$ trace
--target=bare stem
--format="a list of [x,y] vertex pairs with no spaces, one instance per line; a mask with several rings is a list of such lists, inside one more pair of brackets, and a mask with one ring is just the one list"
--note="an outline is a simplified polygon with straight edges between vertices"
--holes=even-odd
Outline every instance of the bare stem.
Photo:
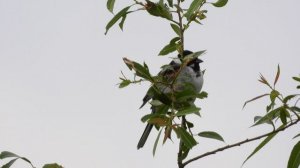
[[217,153],[228,149],[231,148],[245,144],[268,136],[285,130],[286,129],[296,124],[300,121],[300,119],[298,119],[293,122],[292,122],[284,127],[281,128],[265,134],[252,138],[241,141],[236,143],[219,148],[209,152],[207,152],[201,155],[195,157],[181,164],[184,166],[181,168],[183,168],[190,163],[197,160],[207,156],[212,155]]
[[177,0],[177,4],[178,6],[177,11],[179,23],[180,33],[181,45],[181,49],[180,53],[182,57],[183,56],[184,46],[184,30],[182,21],[182,17],[180,9],[180,2],[182,1],[178,0]]

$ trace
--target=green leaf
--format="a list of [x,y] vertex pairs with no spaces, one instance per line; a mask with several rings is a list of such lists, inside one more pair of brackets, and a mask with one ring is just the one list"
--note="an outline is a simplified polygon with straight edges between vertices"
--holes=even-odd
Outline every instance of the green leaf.
[[173,0],[166,0],[168,1],[168,5],[171,7],[173,7]]
[[24,157],[21,157],[19,158],[31,164],[31,161]]
[[11,157],[18,157],[19,159],[19,156],[11,152],[7,151],[4,151],[0,153],[0,159],[3,159]]
[[[254,123],[261,119],[263,117],[261,116],[255,116],[254,119]],[[272,121],[267,121],[264,123],[271,124],[272,126]]]
[[176,24],[171,24],[171,26],[175,33],[179,36],[181,36],[181,32],[179,26],[175,25]]
[[200,116],[200,112],[199,114],[200,108],[196,107],[188,107],[190,108],[186,108],[178,111],[175,115],[176,116],[182,116],[191,114],[195,114]]
[[[255,149],[246,159],[243,163],[243,165],[245,164],[247,160],[248,160],[261,149],[273,138],[274,138],[277,133],[272,133],[274,134],[271,134],[260,143]],[[280,129],[285,125],[283,125],[278,128],[279,129]]]
[[42,167],[45,168],[64,168],[56,163],[52,163],[50,164],[46,164]]
[[185,15],[188,19],[189,20],[192,14],[201,7],[201,4],[202,6],[204,2],[205,4],[205,0],[193,0],[193,1],[185,14]]
[[205,137],[205,138],[209,138],[225,142],[221,135],[218,134],[218,133],[211,131],[206,131],[198,133],[198,136]]
[[281,111],[283,107],[278,107],[280,108],[277,108],[271,111],[264,116],[256,122],[253,126],[260,125],[258,124],[268,123],[268,122],[273,120],[275,118],[279,116],[280,112]]
[[281,121],[285,126],[287,123],[287,115],[288,111],[287,113],[286,109],[282,108],[280,112],[280,117]]
[[160,52],[158,55],[162,55],[163,56],[173,52],[176,51],[177,47],[177,46],[176,42],[180,40],[180,38],[178,37],[176,37],[172,39],[169,44],[164,47]]
[[166,116],[162,114],[152,113],[154,114],[148,114],[142,117],[141,120],[143,122],[145,122],[153,118],[162,118]]
[[185,102],[190,100],[194,100],[197,95],[196,91],[195,90],[194,86],[189,83],[188,82],[185,86],[184,84],[184,90],[179,92],[177,92],[175,93],[176,101],[177,102]]
[[197,98],[202,99],[207,98],[208,97],[208,93],[204,91],[200,92],[202,93],[197,94]]
[[300,113],[300,108],[296,106],[295,106],[291,107],[292,112],[293,111],[297,111],[296,112]]
[[154,106],[159,106],[164,104],[160,101],[158,100],[157,100],[153,100],[149,103]]
[[126,19],[127,15],[124,15],[122,18],[121,22],[119,24],[120,29],[123,30],[123,26]]
[[180,138],[184,144],[188,149],[190,149],[196,145],[197,145],[197,143],[193,136],[189,134],[186,130],[181,127],[178,127],[176,130],[177,133]]
[[146,0],[147,4],[146,5],[146,9],[148,12],[150,14],[154,16],[160,17],[164,18],[168,20],[172,20],[172,18],[173,18],[171,13],[168,8],[164,5],[163,1],[161,1],[158,3],[154,3],[148,0]]
[[188,155],[188,154],[190,150],[191,149],[187,148],[184,144],[181,146],[182,151],[182,155],[177,159],[180,161],[184,160]]
[[186,124],[188,128],[193,128],[194,126],[194,124],[192,122],[186,121]]
[[158,142],[162,131],[162,128],[159,132],[154,144],[152,154],[153,152],[153,156],[155,156],[155,154]]
[[175,43],[171,44],[169,44],[164,47],[160,52],[159,55],[166,55],[175,51],[176,51],[177,47]]
[[16,158],[10,161],[6,164],[1,167],[2,168],[10,168],[16,160],[20,159],[18,158]]
[[129,10],[131,6],[128,6],[124,8],[119,12],[110,20],[106,26],[106,30],[105,35],[106,35],[108,31],[118,20],[126,15],[127,15],[127,11]]
[[244,103],[243,108],[249,103],[256,100],[266,96],[270,94],[264,94],[259,96],[258,96],[249,100]]
[[134,69],[136,73],[137,76],[141,77],[150,81],[153,81],[153,79],[149,71],[148,67],[144,62],[144,66],[136,62],[130,60],[126,58],[123,58],[124,63],[128,66],[130,70]]
[[270,98],[271,102],[275,102],[275,100],[278,96],[280,93],[278,91],[274,90],[273,89],[270,95]]
[[300,140],[294,147],[292,150],[291,154],[289,159],[287,168],[298,168],[300,165]]
[[115,0],[108,0],[107,3],[107,9],[112,13],[113,13],[114,3],[115,5]]
[[294,139],[298,137],[300,137],[300,133],[298,134],[294,137],[292,138]]
[[131,82],[130,80],[124,80],[119,84],[119,88],[123,88],[129,85]]
[[274,82],[274,86],[275,86],[279,78],[280,74],[280,68],[279,64],[278,64],[276,76]]
[[216,2],[211,4],[214,5],[216,7],[222,7],[226,5],[228,1],[229,0],[219,0]]
[[299,82],[300,82],[300,77],[293,77],[293,79]]
[[165,116],[160,116],[162,117],[154,117],[149,119],[148,122],[148,123],[159,126],[167,126],[169,123],[169,118]]
[[293,94],[295,95],[290,95],[286,96],[283,100],[283,103],[286,103],[290,100],[296,97],[297,96],[299,96],[299,94]]

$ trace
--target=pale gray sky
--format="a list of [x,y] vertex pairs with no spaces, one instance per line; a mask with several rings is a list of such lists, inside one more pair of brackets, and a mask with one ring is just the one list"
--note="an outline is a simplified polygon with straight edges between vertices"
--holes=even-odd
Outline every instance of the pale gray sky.
[[[127,19],[122,33],[116,26],[104,37],[105,26],[112,16],[106,9],[106,0],[0,0],[0,151],[8,150],[30,158],[37,167],[41,167],[44,163],[57,162],[68,168],[97,168],[104,167],[115,168],[128,167],[133,168],[176,167],[177,141],[169,142],[163,147],[159,144],[156,157],[152,158],[152,147],[157,134],[151,134],[147,144],[141,151],[136,149],[137,142],[144,128],[144,124],[140,122],[140,118],[149,111],[148,107],[138,110],[148,84],[140,85],[120,90],[116,85],[122,69],[127,75],[131,74],[122,61],[122,57],[127,57],[141,62],[146,61],[155,75],[160,65],[169,62],[168,56],[164,58],[156,56],[159,51],[174,35],[168,23],[158,18],[151,17],[142,12],[132,14]],[[256,82],[260,71],[268,78],[273,80],[277,64],[280,63],[282,73],[278,88],[287,94],[295,92],[295,84],[290,78],[300,73],[299,65],[300,59],[300,10],[300,0],[231,0],[225,8],[216,8],[208,7],[208,17],[203,26],[193,25],[186,35],[186,47],[193,51],[206,49],[207,53],[203,58],[203,68],[207,69],[205,76],[204,90],[209,93],[209,98],[197,104],[202,107],[202,119],[196,116],[192,119],[196,124],[195,132],[211,130],[221,133],[228,144],[269,131],[271,127],[261,126],[250,129],[255,115],[263,115],[268,100],[261,100],[249,105],[245,110],[241,110],[244,101],[257,95],[266,92],[267,88]],[[280,134],[265,148],[247,162],[244,168],[281,168],[285,167],[291,150],[296,141],[291,139],[300,130],[298,125]],[[238,168],[259,142],[254,142],[192,163],[188,168],[204,167],[211,168]],[[194,156],[226,144],[214,140],[198,139],[199,145],[191,151],[190,156]],[[116,1],[116,12],[132,1]],[[26,168],[20,160],[15,167]]]

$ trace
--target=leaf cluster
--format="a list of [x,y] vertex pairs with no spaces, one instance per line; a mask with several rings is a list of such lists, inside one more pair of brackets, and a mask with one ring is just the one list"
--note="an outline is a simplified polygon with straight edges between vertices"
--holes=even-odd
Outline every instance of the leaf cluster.
[[[277,130],[281,129],[287,125],[299,120],[300,118],[300,109],[297,105],[297,103],[300,99],[300,94],[293,94],[285,96],[279,91],[276,89],[276,85],[280,76],[280,68],[278,64],[276,76],[275,74],[273,85],[261,74],[258,81],[270,89],[269,93],[266,93],[258,96],[245,102],[244,107],[249,103],[264,97],[269,97],[270,103],[266,107],[266,114],[262,116],[254,116],[254,125],[252,126],[257,126],[263,124],[267,124],[271,125],[273,129],[273,133],[272,133],[263,140],[247,158],[244,163],[249,159],[268,143],[278,134]],[[299,143],[295,145],[295,146],[291,154],[288,165],[288,168],[298,168],[299,165],[300,155]],[[300,82],[300,78],[296,77],[292,77],[295,81]],[[277,129],[275,124],[279,122],[280,125]],[[291,103],[293,99],[297,101],[295,103]],[[294,137],[298,137],[300,134],[299,134]],[[299,89],[299,86],[296,87]]]
[[[0,167],[3,168],[10,168],[16,161],[21,159],[22,160],[28,163],[33,168],[35,168],[32,163],[31,161],[24,157],[22,157],[18,155],[8,151],[4,151],[0,153],[0,160],[8,159],[9,158],[13,158],[10,161]],[[63,167],[55,163],[51,163],[53,164],[46,164],[42,167],[45,168],[63,168]]]
[[[206,15],[208,11],[202,8],[207,4],[216,7],[222,7],[227,4],[228,0],[218,0],[215,2],[208,2],[205,0],[193,0],[187,9],[181,8],[181,3],[186,2],[183,0],[178,0],[176,3],[175,0],[160,0],[155,2],[148,0],[143,1],[133,0],[133,4],[125,7],[114,15],[114,11],[115,0],[107,0],[107,9],[115,16],[107,23],[105,34],[118,22],[121,30],[123,30],[123,26],[128,15],[128,14],[133,13],[139,11],[145,11],[152,16],[161,18],[169,22],[171,28],[177,36],[171,39],[169,43],[162,48],[158,55],[164,56],[169,54],[177,50],[180,54],[183,50],[183,34],[189,27],[191,23],[203,24],[201,23],[207,17]],[[176,17],[178,17],[177,20],[176,22]]]

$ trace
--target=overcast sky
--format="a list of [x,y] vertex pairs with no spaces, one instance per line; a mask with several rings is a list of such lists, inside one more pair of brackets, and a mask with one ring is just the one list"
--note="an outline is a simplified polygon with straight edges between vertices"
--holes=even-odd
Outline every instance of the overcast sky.
[[[158,73],[160,65],[168,63],[170,58],[157,56],[159,50],[175,36],[168,23],[158,18],[148,16],[145,12],[134,13],[127,17],[123,32],[116,27],[112,28],[105,37],[105,24],[113,17],[106,9],[106,0],[0,0],[0,151],[7,150],[29,158],[38,168],[46,163],[57,162],[68,168],[119,168],[128,167],[132,168],[175,167],[178,141],[168,142],[163,146],[159,143],[156,157],[152,157],[152,148],[157,133],[153,132],[144,148],[140,150],[136,149],[137,142],[145,126],[139,119],[149,111],[149,105],[139,111],[140,103],[149,84],[132,86],[121,90],[116,86],[121,69],[128,76],[132,75],[122,61],[122,56],[141,62],[146,61],[153,74]],[[225,8],[208,8],[207,20],[200,26],[194,24],[186,34],[186,48],[195,51],[207,49],[207,54],[202,57],[204,61],[202,68],[206,69],[204,85],[203,89],[209,93],[208,99],[196,103],[202,108],[202,118],[195,116],[189,118],[196,123],[195,132],[210,130],[219,132],[227,143],[204,139],[196,139],[200,144],[191,151],[190,157],[229,144],[270,131],[272,127],[264,126],[249,128],[253,123],[253,116],[265,114],[266,99],[251,103],[242,111],[242,106],[245,101],[268,90],[257,81],[260,72],[273,81],[277,64],[280,64],[282,73],[277,87],[285,94],[295,93],[295,85],[291,77],[300,74],[300,18],[300,0],[231,0]],[[296,142],[292,137],[299,132],[299,124],[278,135],[261,151],[245,164],[244,168],[282,168],[286,166],[291,149]],[[244,160],[260,142],[256,141],[203,159],[190,164],[188,168],[204,167],[209,168],[239,168]],[[116,12],[132,2],[116,0]],[[29,167],[19,160],[14,167],[21,168]]]

